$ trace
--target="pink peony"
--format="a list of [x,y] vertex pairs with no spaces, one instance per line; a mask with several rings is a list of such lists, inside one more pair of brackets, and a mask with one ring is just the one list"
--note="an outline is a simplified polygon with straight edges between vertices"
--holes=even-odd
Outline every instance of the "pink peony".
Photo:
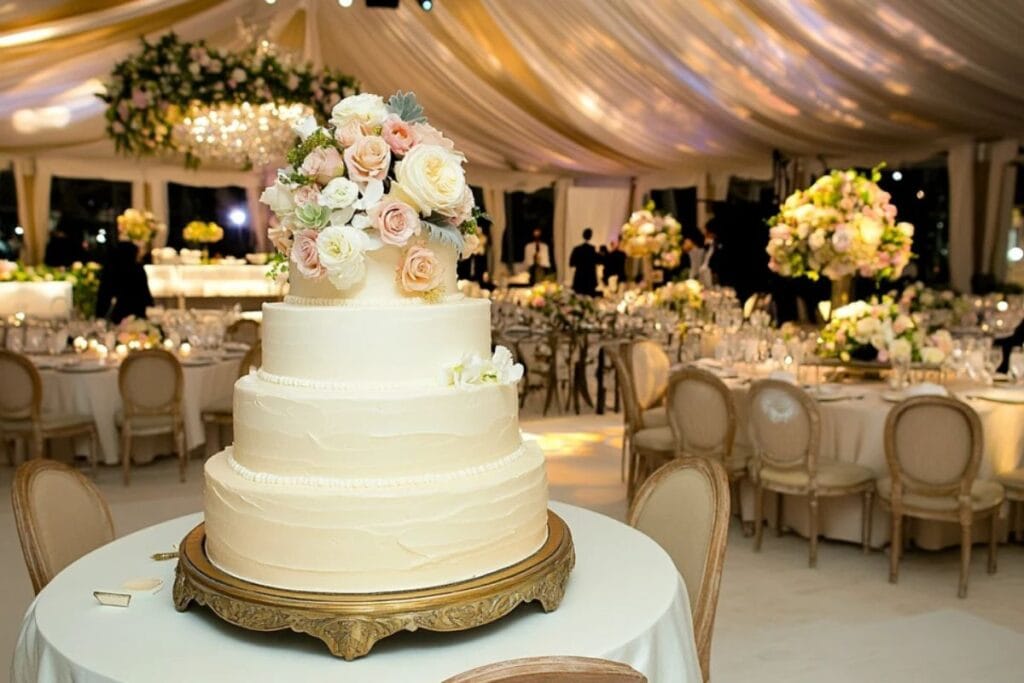
[[454,142],[444,137],[442,133],[428,123],[413,123],[412,129],[419,139],[419,144],[436,145],[449,150],[454,150]]
[[384,119],[381,135],[389,146],[393,154],[397,156],[402,156],[418,143],[419,139],[412,126],[396,115],[392,114]]
[[320,193],[317,187],[311,185],[299,187],[294,193],[292,199],[296,206],[299,206],[307,204],[317,204],[320,197]]
[[379,230],[381,239],[384,243],[400,247],[405,246],[412,237],[420,234],[421,225],[418,213],[406,203],[396,200],[386,198],[368,210],[368,214],[373,226]]
[[319,233],[315,230],[304,230],[295,234],[291,254],[291,259],[300,274],[309,279],[320,279],[326,274],[326,270],[321,263],[317,246],[317,238]]
[[416,245],[409,248],[405,253],[403,262],[399,270],[399,278],[402,286],[406,291],[418,293],[425,293],[435,289],[440,285],[443,269],[433,251],[425,246]]
[[353,145],[345,149],[344,156],[350,179],[357,182],[365,182],[371,180],[384,180],[387,176],[391,161],[391,150],[387,143],[381,136],[365,136],[356,140]]
[[318,147],[309,153],[303,161],[299,170],[305,175],[316,180],[319,184],[325,184],[335,177],[343,174],[344,170],[341,156],[336,148],[330,147]]

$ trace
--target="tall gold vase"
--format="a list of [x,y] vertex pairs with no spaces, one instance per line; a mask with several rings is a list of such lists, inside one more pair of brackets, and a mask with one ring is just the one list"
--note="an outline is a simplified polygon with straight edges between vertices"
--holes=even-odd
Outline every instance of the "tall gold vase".
[[840,278],[831,280],[831,312],[850,303],[852,299],[853,289],[853,276],[847,275]]

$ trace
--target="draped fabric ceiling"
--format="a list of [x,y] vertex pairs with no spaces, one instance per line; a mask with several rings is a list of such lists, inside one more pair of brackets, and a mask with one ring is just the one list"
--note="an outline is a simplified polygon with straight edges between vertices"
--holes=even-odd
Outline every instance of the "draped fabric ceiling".
[[113,157],[112,145],[103,137],[102,104],[92,96],[115,62],[136,48],[139,35],[155,36],[172,29],[187,39],[204,38],[218,46],[238,46],[238,18],[266,29],[281,44],[318,63],[333,65],[357,76],[369,92],[415,89],[435,125],[449,133],[469,157],[475,183],[529,188],[550,183],[555,177],[639,179],[643,188],[687,180],[700,185],[715,172],[746,171],[764,177],[773,148],[795,156],[872,160],[918,158],[973,140],[1016,137],[1024,128],[1024,1],[891,0],[436,0],[433,12],[423,12],[414,0],[402,0],[398,10],[341,7],[331,0],[152,0],[0,1],[0,155],[19,158],[42,156]]

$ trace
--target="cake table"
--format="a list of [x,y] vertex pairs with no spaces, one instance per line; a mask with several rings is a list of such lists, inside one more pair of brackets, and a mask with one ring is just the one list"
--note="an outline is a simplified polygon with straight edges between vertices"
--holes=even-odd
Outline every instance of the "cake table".
[[[536,603],[525,605],[495,624],[459,633],[401,633],[379,642],[371,656],[346,663],[330,655],[319,641],[291,632],[256,633],[226,625],[206,610],[177,613],[170,597],[176,562],[150,560],[152,553],[168,551],[202,520],[198,514],[175,519],[131,534],[91,553],[66,569],[40,594],[27,613],[12,664],[12,679],[17,682],[70,680],[81,681],[327,680],[341,675],[348,681],[400,680],[439,683],[449,676],[487,663],[526,656],[573,655],[602,657],[628,663],[655,681],[668,683],[701,681],[685,588],[669,556],[646,536],[610,518],[573,506],[553,502],[550,508],[569,525],[578,559],[560,608],[547,614]],[[99,606],[91,594],[94,589],[115,588],[127,579],[158,576],[166,583],[156,595],[135,598],[128,609]]]

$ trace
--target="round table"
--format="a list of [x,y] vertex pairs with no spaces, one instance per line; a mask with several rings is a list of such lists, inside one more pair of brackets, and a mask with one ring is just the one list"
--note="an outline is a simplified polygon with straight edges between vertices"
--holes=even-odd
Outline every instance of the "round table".
[[[396,681],[437,683],[457,673],[491,662],[528,656],[569,655],[600,657],[628,663],[658,683],[701,681],[686,589],[671,559],[656,543],[632,528],[597,513],[556,502],[550,505],[572,530],[577,558],[562,605],[547,615],[535,604],[521,606],[496,623],[461,633],[401,633],[381,641],[368,656],[348,663],[331,656],[321,642],[293,632],[254,633],[223,623],[204,608],[177,613],[170,598],[175,561],[154,562],[151,554],[170,550],[202,519],[200,514],[189,515],[141,530],[96,550],[65,569],[40,594],[27,612],[14,656],[12,675],[13,681],[266,681],[297,680]],[[159,576],[166,583],[158,594],[134,598],[129,608],[99,606],[91,591],[119,586],[125,579]]]

